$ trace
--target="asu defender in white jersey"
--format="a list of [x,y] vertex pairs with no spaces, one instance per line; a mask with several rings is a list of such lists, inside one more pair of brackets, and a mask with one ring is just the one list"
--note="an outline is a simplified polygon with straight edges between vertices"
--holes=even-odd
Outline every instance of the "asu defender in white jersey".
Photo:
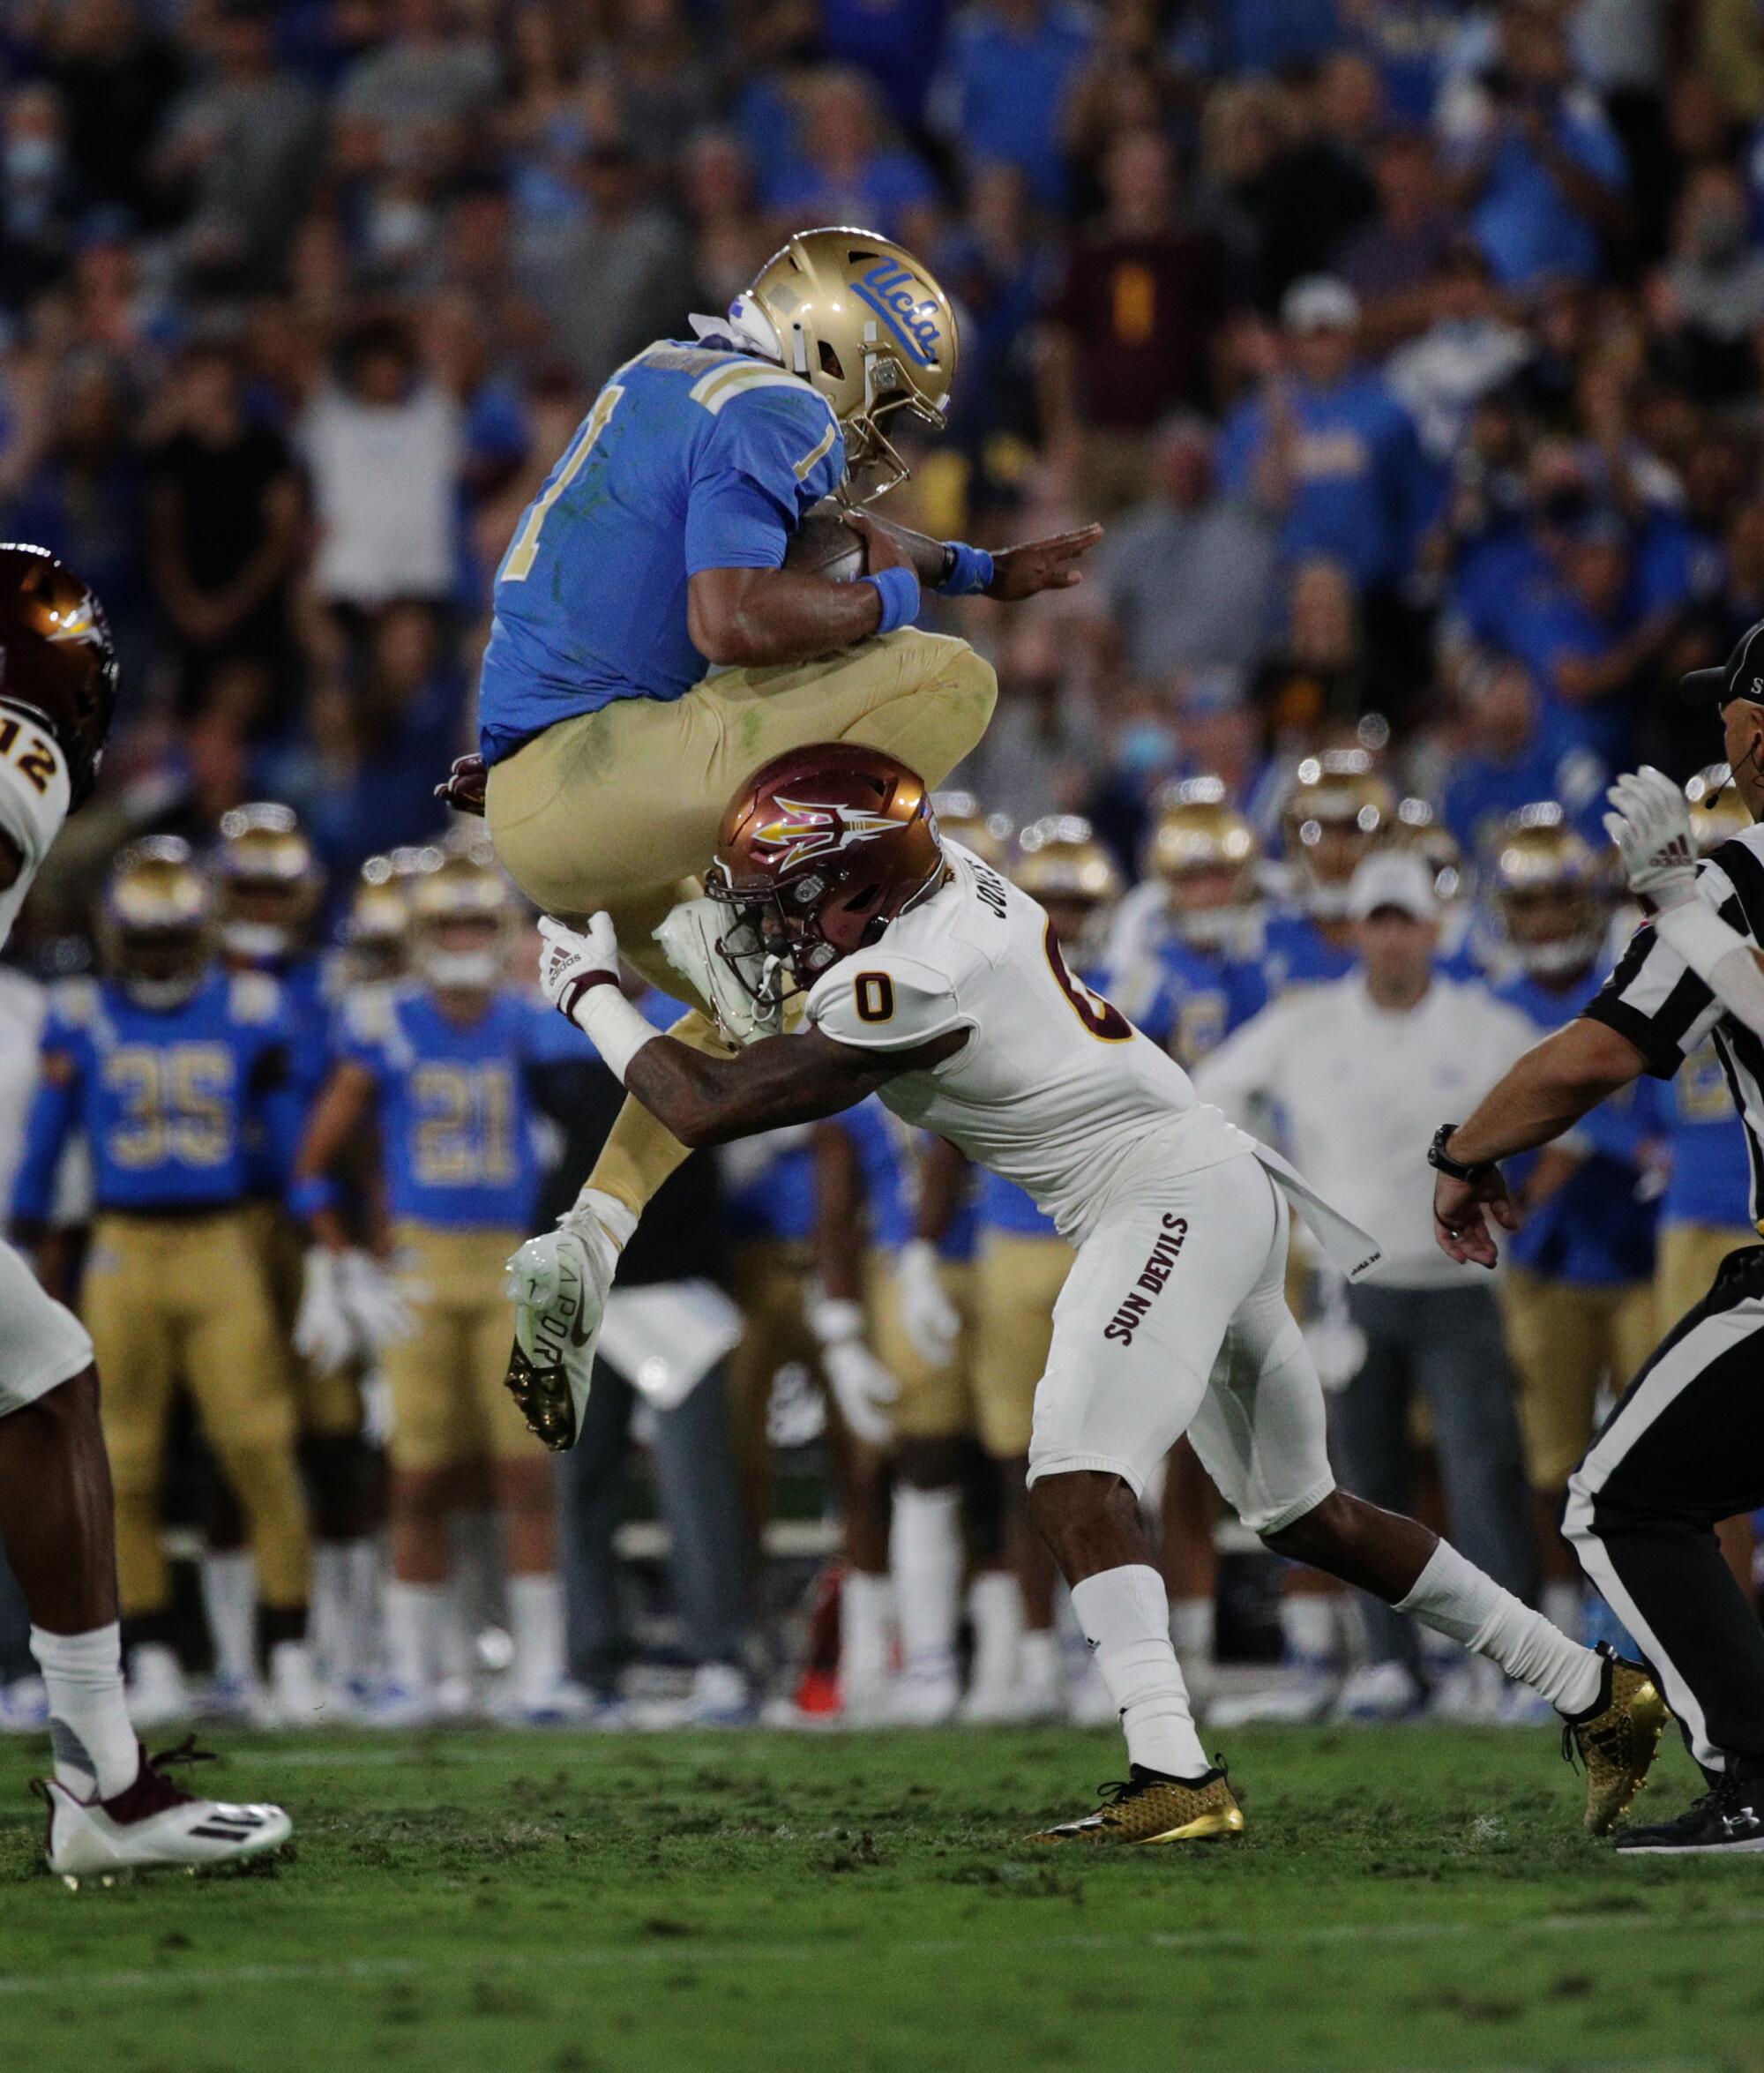
[[[47,1852],[51,1868],[65,1875],[232,1860],[280,1845],[292,1825],[280,1807],[198,1800],[183,1792],[138,1744],[128,1717],[121,1665],[112,1498],[91,1341],[80,1322],[41,1288],[16,1251],[0,1244],[0,1533],[31,1616],[30,1644],[49,1694],[54,1774],[36,1785],[49,1809]],[[4,945],[66,817],[91,793],[115,709],[116,660],[102,609],[88,587],[43,548],[0,544],[0,947]]]
[[[547,919],[542,983],[638,1098],[686,1144],[706,1144],[835,1112],[871,1094],[1029,1190],[1079,1248],[1058,1307],[1029,1447],[1032,1513],[1061,1570],[1126,1732],[1130,1772],[1099,1812],[1046,1830],[1041,1840],[1160,1843],[1232,1835],[1244,1822],[1226,1777],[1203,1754],[1169,1635],[1169,1604],[1139,1522],[1137,1493],[1152,1468],[1185,1430],[1222,1493],[1267,1545],[1375,1592],[1494,1660],[1546,1695],[1573,1725],[1593,1779],[1588,1819],[1605,1826],[1641,1785],[1663,1715],[1645,1672],[1581,1650],[1416,1523],[1381,1512],[1335,1488],[1327,1458],[1321,1388],[1282,1295],[1289,1197],[1350,1274],[1376,1263],[1377,1249],[1278,1160],[1197,1099],[1185,1073],[1104,1000],[1071,979],[1040,906],[968,852],[941,842],[923,782],[892,757],[843,743],[791,753],[759,770],[730,805],[706,884],[728,917],[712,954],[763,1003],[806,988],[806,1028],[716,1059],[655,1034],[619,994],[615,932],[602,915],[581,935]],[[542,1437],[573,1440],[587,1377],[568,1369],[569,1322],[590,1267],[569,1220],[514,1257],[520,1358],[511,1380]]]

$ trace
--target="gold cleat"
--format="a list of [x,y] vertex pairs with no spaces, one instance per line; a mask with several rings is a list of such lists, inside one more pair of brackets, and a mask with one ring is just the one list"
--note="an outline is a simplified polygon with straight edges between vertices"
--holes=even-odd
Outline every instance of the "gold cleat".
[[1618,1656],[1606,1644],[1599,1645],[1604,1661],[1600,1697],[1594,1710],[1564,1725],[1563,1755],[1571,1762],[1578,1754],[1587,1776],[1587,1797],[1584,1824],[1589,1835],[1603,1836],[1622,1817],[1643,1786],[1670,1712],[1645,1666]]
[[530,1432],[549,1450],[562,1452],[572,1448],[578,1435],[577,1412],[567,1377],[561,1365],[537,1366],[527,1356],[517,1341],[512,1347],[505,1384],[520,1411]]
[[1039,1832],[1028,1839],[1038,1844],[1097,1842],[1147,1845],[1215,1839],[1242,1833],[1246,1823],[1222,1768],[1212,1769],[1197,1780],[1186,1781],[1133,1765],[1129,1778],[1099,1788],[1105,1804],[1094,1813]]

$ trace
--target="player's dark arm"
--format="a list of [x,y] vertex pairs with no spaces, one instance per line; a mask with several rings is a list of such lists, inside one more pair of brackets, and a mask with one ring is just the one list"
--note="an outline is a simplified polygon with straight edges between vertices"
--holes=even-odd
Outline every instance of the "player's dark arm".
[[23,864],[23,858],[13,836],[0,829],[0,891],[8,890],[15,884]]
[[946,1139],[933,1137],[920,1162],[914,1235],[935,1244],[942,1242],[953,1220],[968,1176],[968,1162],[965,1155]]
[[624,1078],[626,1089],[682,1142],[692,1148],[721,1143],[763,1131],[817,1121],[851,1107],[904,1072],[927,1069],[952,1055],[968,1040],[966,1029],[948,1032],[916,1048],[880,1054],[841,1045],[813,1029],[800,1035],[766,1038],[730,1058],[714,1058],[666,1036],[645,1043],[632,1058]]
[[1516,1230],[1519,1217],[1495,1163],[1549,1142],[1603,1100],[1634,1081],[1646,1066],[1641,1051],[1627,1038],[1602,1022],[1582,1015],[1522,1055],[1446,1142],[1445,1150],[1456,1161],[1491,1169],[1482,1179],[1469,1183],[1441,1172],[1437,1178],[1434,1200],[1435,1237],[1442,1250],[1458,1262],[1494,1266],[1497,1248],[1484,1212],[1504,1230]]
[[[1071,587],[1083,580],[1075,564],[1102,539],[1103,528],[1093,525],[1012,547],[992,550],[993,577],[983,595],[1005,602],[1017,601],[1051,588]],[[923,587],[936,587],[947,580],[953,570],[953,550],[950,544],[865,513],[856,515],[865,526],[888,534],[907,555]]]
[[837,582],[811,572],[781,568],[717,568],[699,571],[688,580],[688,628],[694,647],[714,665],[758,667],[804,660],[849,646],[875,633],[882,622],[883,599],[877,587],[866,581]]
[[[377,1089],[373,1075],[354,1060],[344,1060],[336,1066],[315,1101],[294,1159],[290,1187],[296,1194],[307,1184],[327,1180],[359,1137],[374,1105]],[[351,1242],[341,1216],[335,1206],[325,1203],[304,1211],[303,1219],[312,1237],[329,1250],[348,1250]]]
[[816,1211],[812,1249],[815,1276],[827,1298],[856,1302],[861,1296],[859,1270],[863,1250],[855,1235],[862,1229],[865,1199],[861,1164],[854,1140],[843,1127],[823,1122],[813,1133]]

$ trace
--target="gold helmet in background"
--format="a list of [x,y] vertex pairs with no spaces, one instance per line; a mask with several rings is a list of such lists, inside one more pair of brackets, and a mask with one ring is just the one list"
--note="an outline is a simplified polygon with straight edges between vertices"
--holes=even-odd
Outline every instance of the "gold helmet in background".
[[1708,767],[1688,780],[1684,789],[1689,806],[1693,833],[1700,856],[1707,856],[1724,842],[1753,827],[1753,819],[1731,778],[1730,767],[1723,761]]
[[829,402],[844,434],[848,467],[853,484],[864,469],[880,477],[866,495],[874,496],[906,479],[909,472],[882,429],[882,420],[903,411],[935,432],[944,429],[959,353],[956,319],[947,295],[930,272],[895,243],[861,228],[827,227],[795,233],[730,304],[729,321],[737,336],[812,385]]
[[1609,917],[1609,882],[1604,868],[1587,841],[1568,824],[1561,805],[1548,800],[1526,806],[1510,817],[1491,849],[1489,875],[1491,900],[1508,942],[1521,969],[1542,977],[1576,974],[1594,964],[1603,948]]
[[214,947],[215,896],[211,881],[197,865],[189,843],[176,835],[148,836],[124,848],[112,867],[101,905],[97,932],[103,965],[138,1006],[167,1011],[182,1005],[199,989],[211,966]]
[[497,864],[471,856],[433,851],[429,867],[415,871],[407,881],[412,962],[430,986],[466,992],[490,992],[505,979],[517,906],[512,886]]
[[343,939],[352,983],[371,984],[392,980],[403,975],[408,962],[410,913],[406,885],[411,873],[399,870],[391,856],[370,857],[363,864],[343,928]]
[[259,802],[228,810],[221,818],[213,866],[218,887],[221,946],[227,956],[243,964],[275,966],[299,948],[310,926],[323,890],[323,875],[311,844],[292,808],[276,802]]
[[931,794],[931,805],[939,836],[953,840],[979,856],[983,862],[1002,872],[1008,869],[1013,833],[1010,816],[999,812],[986,812],[973,792],[960,789],[944,789]]
[[1433,872],[1435,897],[1447,905],[1463,897],[1468,890],[1468,873],[1460,843],[1439,818],[1431,804],[1422,797],[1405,797],[1398,803],[1387,838],[1393,845],[1419,853]]
[[1154,821],[1145,852],[1146,871],[1166,885],[1170,924],[1180,939],[1200,947],[1216,947],[1234,939],[1259,902],[1258,872],[1262,845],[1249,821],[1232,805],[1224,782],[1215,776],[1180,781],[1162,790],[1154,800]]
[[1089,822],[1078,815],[1055,814],[1037,819],[1020,831],[1008,874],[1015,884],[1045,907],[1062,946],[1077,960],[1088,962],[1102,954],[1110,917],[1124,890],[1123,877],[1110,853],[1095,836]]
[[1282,816],[1285,857],[1294,873],[1294,891],[1305,911],[1319,920],[1340,920],[1347,916],[1350,885],[1357,867],[1390,830],[1396,805],[1390,787],[1376,772],[1372,755],[1363,748],[1328,750],[1299,763]]

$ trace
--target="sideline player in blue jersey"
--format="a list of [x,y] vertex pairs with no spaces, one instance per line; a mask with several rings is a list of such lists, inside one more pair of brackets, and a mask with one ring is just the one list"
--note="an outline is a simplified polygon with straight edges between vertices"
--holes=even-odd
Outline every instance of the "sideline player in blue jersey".
[[1292,902],[1267,917],[1264,936],[1264,969],[1271,999],[1297,986],[1324,984],[1346,977],[1356,962],[1354,927],[1349,917],[1349,888],[1359,864],[1390,829],[1396,802],[1364,749],[1331,750],[1301,763],[1281,816]]
[[505,982],[513,896],[494,863],[454,854],[411,882],[414,982],[351,997],[343,1017],[339,1058],[300,1149],[291,1200],[319,1245],[340,1255],[348,1248],[332,1176],[369,1119],[377,1119],[390,1227],[377,1249],[394,1258],[414,1328],[383,1353],[392,1402],[390,1512],[393,1580],[387,1594],[387,1640],[392,1680],[378,1713],[385,1725],[419,1725],[436,1712],[449,1563],[448,1525],[462,1471],[488,1458],[505,1529],[516,1711],[536,1723],[561,1718],[573,1706],[564,1681],[563,1606],[557,1581],[553,1471],[501,1386],[507,1349],[504,1265],[530,1229],[540,1181],[524,1068],[540,1050],[542,1006]]
[[107,887],[99,927],[107,977],[61,989],[42,1038],[42,1073],[14,1193],[14,1216],[28,1227],[48,1224],[61,1156],[77,1131],[91,1149],[96,1213],[82,1291],[83,1311],[105,1376],[101,1409],[116,1488],[119,1574],[138,1721],[183,1717],[189,1707],[172,1640],[170,1579],[159,1528],[164,1451],[179,1383],[193,1399],[204,1435],[242,1506],[250,1533],[273,1702],[284,1718],[310,1719],[318,1702],[305,1646],[309,1560],[306,1510],[295,1461],[294,1404],[264,1266],[246,1212],[255,1141],[285,1177],[299,1119],[288,1064],[294,1033],[275,981],[260,975],[227,976],[214,965],[213,892],[178,838],[156,836],[123,852]]
[[[764,761],[793,746],[843,739],[888,751],[938,783],[983,736],[997,692],[992,668],[961,641],[916,631],[923,584],[1010,601],[1074,583],[1097,528],[989,554],[855,521],[867,541],[868,574],[848,582],[784,564],[790,540],[811,505],[835,493],[856,502],[906,475],[889,434],[904,424],[941,428],[956,368],[959,340],[948,296],[905,251],[864,230],[840,228],[793,236],[719,320],[695,319],[699,342],[657,341],[610,378],[521,521],[498,572],[480,693],[481,770],[457,772],[448,789],[456,804],[482,804],[499,856],[524,892],[542,908],[573,917],[609,910],[636,966],[666,992],[682,988],[651,933],[697,881],[734,788]],[[654,1190],[686,1154],[654,1121],[628,1105],[588,1179],[588,1201],[524,1261],[524,1334],[570,1281],[569,1320],[587,1325],[587,1341],[569,1340],[569,1371],[584,1390],[615,1254]],[[717,1049],[714,1024],[697,1009],[676,1030],[684,1042]]]
[[[1579,1631],[1581,1585],[1577,1564],[1558,1529],[1566,1482],[1590,1439],[1601,1384],[1621,1390],[1657,1337],[1652,1278],[1657,1203],[1642,1199],[1641,1150],[1646,1122],[1631,1089],[1584,1118],[1571,1143],[1512,1164],[1514,1186],[1524,1190],[1526,1220],[1507,1247],[1507,1271],[1499,1290],[1509,1353],[1519,1376],[1521,1423],[1544,1569],[1546,1604],[1568,1631]],[[1604,879],[1595,855],[1559,808],[1544,803],[1525,809],[1506,828],[1493,853],[1491,894],[1518,968],[1494,992],[1547,1033],[1573,1020],[1599,990],[1610,910]]]

